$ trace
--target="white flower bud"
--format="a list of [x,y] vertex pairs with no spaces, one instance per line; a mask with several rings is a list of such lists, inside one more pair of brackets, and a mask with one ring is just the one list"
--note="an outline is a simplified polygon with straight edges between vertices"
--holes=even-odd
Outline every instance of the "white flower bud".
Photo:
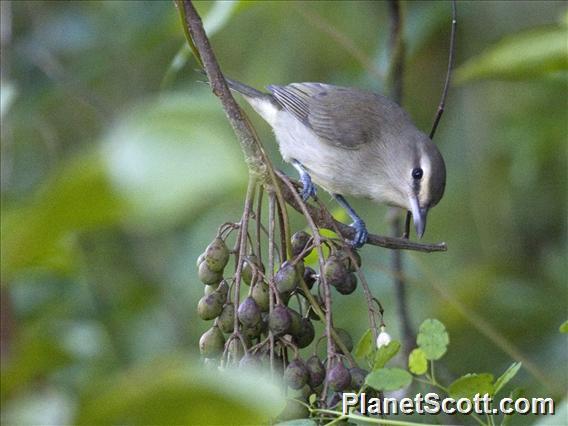
[[377,346],[380,350],[381,347],[386,346],[391,342],[391,337],[385,330],[385,326],[381,326],[381,331],[378,336],[376,342]]

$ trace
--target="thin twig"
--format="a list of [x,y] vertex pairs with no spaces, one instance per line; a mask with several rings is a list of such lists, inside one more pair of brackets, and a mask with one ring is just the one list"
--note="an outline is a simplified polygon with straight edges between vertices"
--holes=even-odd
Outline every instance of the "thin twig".
[[457,10],[456,1],[452,0],[452,14],[451,29],[448,64],[447,72],[441,99],[438,107],[429,137],[432,139],[436,132],[440,120],[444,111],[446,99],[447,97],[451,81],[452,70],[453,70],[455,59],[455,45],[457,22]]
[[257,207],[255,212],[256,226],[256,238],[255,253],[259,261],[262,265],[262,255],[261,234],[262,224],[261,220],[262,216],[262,207],[263,197],[264,191],[262,187],[259,187],[259,194],[257,203]]
[[357,45],[354,41],[345,34],[341,32],[333,25],[316,12],[312,11],[301,2],[292,2],[291,7],[299,13],[308,23],[313,25],[315,28],[331,37],[334,41],[346,51],[370,73],[380,79],[384,78],[383,74],[370,57],[361,49]]
[[238,235],[238,255],[236,263],[236,267],[234,289],[234,333],[238,332],[239,324],[237,314],[239,306],[240,286],[243,266],[246,253],[248,226],[251,211],[254,200],[254,195],[256,187],[256,179],[251,175],[249,179],[242,218],[240,223],[240,227]]
[[[407,239],[369,234],[366,244],[372,245],[394,250],[409,250],[422,252],[426,253],[447,251],[447,245],[444,243],[421,243],[410,241]],[[315,224],[321,229],[322,228],[334,231],[336,227],[344,238],[352,240],[355,236],[356,230],[350,226],[337,221],[333,218],[327,209],[316,207],[310,204],[306,203],[306,207]],[[282,195],[291,206],[302,214],[302,210],[294,196],[297,191],[291,189],[284,185],[282,187]]]
[[[274,264],[275,244],[274,240],[275,226],[275,196],[272,191],[269,195],[268,218],[268,263],[267,277],[269,284],[269,314],[273,312],[275,292],[272,284],[274,275]],[[270,366],[271,374],[274,374],[274,336],[271,330],[269,328],[270,348]]]

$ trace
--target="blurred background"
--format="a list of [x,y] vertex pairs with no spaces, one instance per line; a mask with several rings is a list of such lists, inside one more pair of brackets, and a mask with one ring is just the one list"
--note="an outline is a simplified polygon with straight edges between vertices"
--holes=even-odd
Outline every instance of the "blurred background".
[[[248,174],[239,147],[218,103],[195,70],[196,64],[183,48],[184,37],[177,10],[171,1],[1,2],[1,153],[2,273],[1,284],[2,424],[121,423],[182,423],[207,405],[224,404],[250,420],[246,402],[236,401],[229,385],[213,382],[200,372],[198,338],[210,325],[196,317],[196,306],[204,287],[197,279],[195,261],[224,221],[239,221]],[[438,318],[447,325],[451,340],[448,354],[441,362],[446,382],[471,371],[500,375],[514,359],[524,364],[514,382],[529,396],[553,396],[559,405],[568,385],[567,339],[558,329],[567,318],[566,173],[568,156],[567,19],[565,2],[458,2],[457,72],[436,140],[447,161],[448,179],[444,200],[431,212],[425,240],[448,242],[448,253],[405,253],[410,319],[416,328],[425,318]],[[385,91],[383,80],[387,69],[388,9],[384,2],[197,2],[224,73],[256,87],[298,81],[319,81]],[[403,103],[420,129],[428,132],[441,94],[447,62],[451,10],[449,2],[404,2],[406,50]],[[388,249],[365,247],[361,251],[364,269],[373,291],[385,308],[388,331],[395,339],[400,336]],[[357,340],[368,326],[363,294],[360,288],[352,297],[334,297],[335,321]],[[364,200],[352,203],[374,233],[388,234],[387,210]],[[269,127],[247,109],[275,165],[295,175],[280,159]],[[292,230],[303,229],[302,217],[292,213]],[[515,424],[532,424],[538,419],[523,416]],[[327,195],[320,194],[329,207],[336,207]]]

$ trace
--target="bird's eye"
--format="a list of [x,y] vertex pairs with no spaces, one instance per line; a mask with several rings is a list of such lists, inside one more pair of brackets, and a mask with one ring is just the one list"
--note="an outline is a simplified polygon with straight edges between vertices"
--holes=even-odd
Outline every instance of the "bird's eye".
[[423,170],[420,168],[417,168],[413,169],[411,174],[412,174],[413,179],[418,180],[420,180],[423,176]]

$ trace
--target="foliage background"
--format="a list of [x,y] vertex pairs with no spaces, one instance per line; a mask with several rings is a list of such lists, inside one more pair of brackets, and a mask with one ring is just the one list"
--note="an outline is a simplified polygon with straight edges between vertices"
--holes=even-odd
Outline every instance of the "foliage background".
[[[185,40],[172,2],[2,2],[2,132],[1,136],[2,266],[2,423],[11,424],[107,423],[130,419],[136,423],[163,422],[224,421],[210,416],[221,407],[235,407],[233,420],[254,418],[259,402],[238,398],[232,382],[218,383],[199,366],[197,340],[208,325],[197,318],[195,307],[203,288],[196,278],[195,261],[222,222],[239,220],[247,174],[241,153],[216,100],[201,82],[191,60],[172,72],[167,70]],[[527,396],[552,396],[560,403],[568,383],[566,337],[557,331],[567,314],[566,220],[567,168],[566,5],[561,2],[459,2],[457,65],[475,61],[459,75],[436,139],[448,166],[448,184],[443,202],[431,212],[426,240],[448,242],[446,254],[406,254],[410,314],[415,326],[430,316],[444,321],[452,339],[442,374],[451,379],[468,372],[501,373],[514,358],[525,364],[514,383],[525,388]],[[388,23],[387,6],[381,2],[238,2],[233,5],[200,2],[196,5],[206,20],[218,58],[226,74],[257,87],[295,81],[324,81],[382,91]],[[404,104],[420,128],[428,131],[440,96],[446,66],[450,4],[424,1],[405,4],[407,46]],[[385,307],[389,333],[399,338],[388,251],[368,246],[362,250],[365,274]],[[337,323],[358,338],[366,328],[364,301],[359,289],[353,297],[335,299]],[[508,45],[495,61],[474,59],[503,38],[537,27],[535,35],[516,52]],[[386,209],[361,200],[353,203],[375,233],[386,233]],[[277,165],[292,173],[281,161],[268,127],[251,112],[251,117]],[[562,36],[560,54],[546,50],[552,44],[537,37],[549,27]],[[293,215],[293,229],[302,227],[301,217]],[[530,416],[518,422],[534,423]]]

